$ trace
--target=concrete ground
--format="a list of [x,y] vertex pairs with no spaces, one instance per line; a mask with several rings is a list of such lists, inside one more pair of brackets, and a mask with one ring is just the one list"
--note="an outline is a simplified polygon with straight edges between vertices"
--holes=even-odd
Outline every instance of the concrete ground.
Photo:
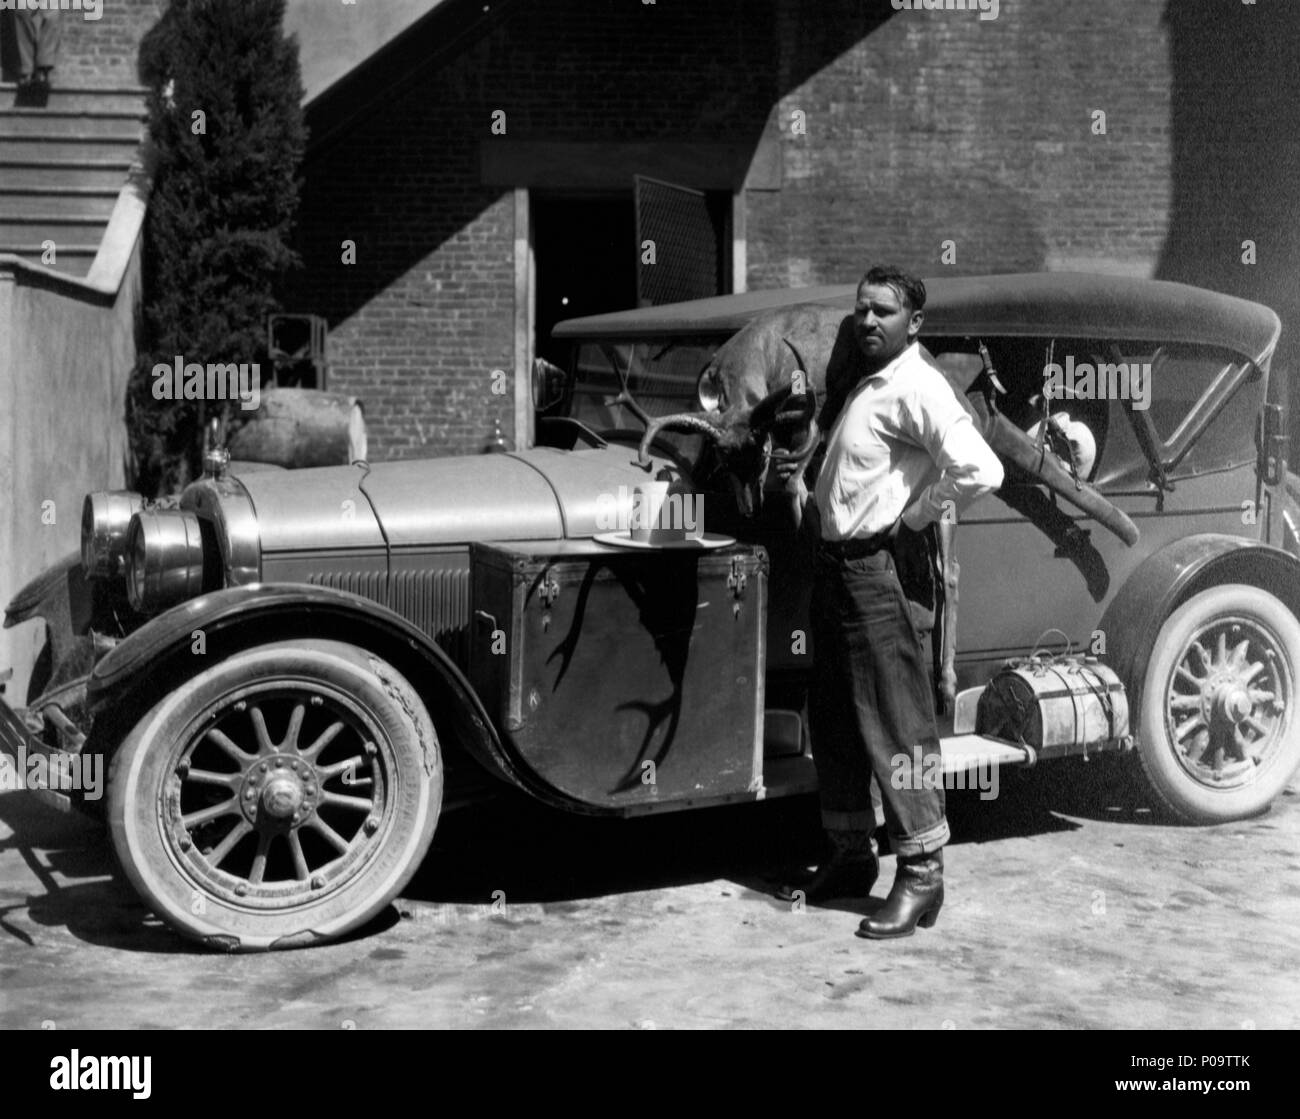
[[[816,805],[809,799],[625,821],[595,821],[562,816],[513,799],[444,819],[429,859],[395,908],[344,943],[304,951],[258,956],[222,956],[193,948],[156,923],[118,876],[102,832],[80,817],[61,817],[15,793],[0,796],[0,1026],[7,1028],[231,1027],[235,1028],[578,1027],[661,1029],[702,1027],[1055,1028],[1297,1028],[1300,1020],[1300,779],[1260,819],[1210,828],[1184,828],[1157,820],[1133,770],[1122,759],[1046,765],[1031,773],[1003,775],[998,800],[982,804],[975,793],[949,794],[955,841],[948,851],[948,902],[935,928],[894,943],[871,943],[852,936],[863,907],[793,909],[763,892],[785,861],[812,858],[818,849]],[[887,857],[877,898],[886,891],[895,863]]]

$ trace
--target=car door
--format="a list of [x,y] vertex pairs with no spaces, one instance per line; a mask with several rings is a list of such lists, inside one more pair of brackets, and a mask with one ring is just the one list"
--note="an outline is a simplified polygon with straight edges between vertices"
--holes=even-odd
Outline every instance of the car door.
[[[1112,378],[1104,389],[1099,375],[1089,391],[1081,375],[1049,408],[1089,427],[1097,450],[1089,481],[1138,525],[1140,538],[1132,548],[1064,501],[1055,502],[1088,535],[1085,546],[1071,554],[996,494],[985,496],[960,513],[955,538],[961,576],[958,621],[958,670],[960,686],[982,683],[1003,659],[1042,644],[1052,648],[1105,654],[1105,635],[1097,629],[1106,606],[1144,558],[1176,539],[1203,532],[1256,535],[1247,522],[1254,493],[1253,421],[1262,400],[1263,383],[1239,357],[1210,347],[1091,339],[996,339],[989,346],[1008,393],[1002,410],[1028,431],[1041,412],[1043,402],[1032,399],[1048,364],[1075,371],[1125,365],[1142,371],[1137,381]],[[1168,464],[1161,482],[1152,459]]]

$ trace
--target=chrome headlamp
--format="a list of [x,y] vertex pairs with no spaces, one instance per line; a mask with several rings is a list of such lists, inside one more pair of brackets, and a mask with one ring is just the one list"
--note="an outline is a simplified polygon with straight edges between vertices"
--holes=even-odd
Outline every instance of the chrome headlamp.
[[132,518],[128,529],[125,563],[128,600],[135,611],[152,613],[202,593],[204,581],[204,556],[199,516],[186,510],[150,510],[137,512]]
[[143,508],[143,499],[140,494],[130,491],[102,491],[89,494],[84,498],[81,526],[81,553],[83,570],[87,578],[110,578],[121,574],[127,543],[126,537],[132,517]]

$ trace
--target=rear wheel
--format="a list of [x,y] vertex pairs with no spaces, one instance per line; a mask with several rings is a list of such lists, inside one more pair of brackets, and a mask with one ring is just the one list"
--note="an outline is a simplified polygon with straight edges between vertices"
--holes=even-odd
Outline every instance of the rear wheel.
[[182,934],[228,950],[263,950],[326,942],[360,925],[388,904],[415,871],[432,838],[443,796],[440,749],[432,723],[416,691],[392,666],[362,649],[329,640],[269,644],[237,654],[182,685],[145,715],[115,753],[110,773],[107,809],[113,844],[127,877],[159,916]]
[[1250,816],[1265,809],[1300,765],[1300,720],[1297,716],[1297,685],[1300,680],[1300,623],[1280,600],[1259,588],[1229,584],[1201,592],[1174,611],[1160,628],[1144,681],[1137,752],[1150,783],[1163,802],[1178,816],[1196,823],[1216,823]]

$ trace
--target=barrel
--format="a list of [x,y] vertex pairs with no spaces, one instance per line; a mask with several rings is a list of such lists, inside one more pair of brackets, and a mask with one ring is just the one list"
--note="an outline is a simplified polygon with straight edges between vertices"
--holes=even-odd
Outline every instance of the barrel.
[[1070,753],[1092,746],[1114,748],[1130,736],[1128,703],[1124,686],[1112,669],[1093,658],[1051,656],[1034,657],[1008,662],[985,688],[977,703],[976,732],[1041,749]]
[[228,447],[232,460],[273,464],[287,468],[342,465],[367,457],[367,435],[362,405],[356,397],[310,389],[288,388],[269,388],[262,393],[259,406],[248,421],[231,437]]

